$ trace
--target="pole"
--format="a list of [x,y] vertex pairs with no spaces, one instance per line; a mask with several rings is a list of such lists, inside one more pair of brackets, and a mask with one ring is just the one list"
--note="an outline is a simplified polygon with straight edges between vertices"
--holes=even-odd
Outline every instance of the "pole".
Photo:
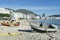
[[46,34],[48,34],[47,27],[46,17],[45,16],[45,21],[46,25],[45,23],[45,28]]

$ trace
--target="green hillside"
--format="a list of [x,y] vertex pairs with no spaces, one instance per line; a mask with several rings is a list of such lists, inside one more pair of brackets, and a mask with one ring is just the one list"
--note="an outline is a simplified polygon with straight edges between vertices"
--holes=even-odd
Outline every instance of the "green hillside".
[[14,12],[20,12],[26,14],[31,14],[38,15],[33,12],[29,10],[23,9],[19,9]]

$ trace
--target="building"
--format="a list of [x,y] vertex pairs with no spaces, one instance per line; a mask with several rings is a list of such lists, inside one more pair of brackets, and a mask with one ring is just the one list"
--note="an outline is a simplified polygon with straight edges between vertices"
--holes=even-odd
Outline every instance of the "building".
[[34,18],[39,19],[40,19],[40,16],[37,16]]
[[23,18],[24,17],[22,13],[17,12],[13,12],[13,16],[15,19],[19,18]]
[[26,19],[30,19],[35,18],[35,15],[33,14],[26,14],[19,12],[13,12],[12,16],[13,14],[15,18],[15,19],[20,18]]
[[6,14],[10,14],[11,15],[10,19],[15,19],[19,18],[28,19],[39,18],[36,14],[32,13],[25,13],[17,12],[12,9],[6,8],[0,8],[0,13]]
[[0,8],[0,13],[6,14],[10,14],[10,10],[8,10],[4,8]]

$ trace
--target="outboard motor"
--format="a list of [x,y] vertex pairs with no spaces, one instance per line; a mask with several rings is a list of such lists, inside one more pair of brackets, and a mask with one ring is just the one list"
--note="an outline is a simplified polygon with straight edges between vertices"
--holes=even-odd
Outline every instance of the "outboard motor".
[[54,28],[54,29],[56,28],[52,26],[54,25],[52,25],[50,23],[49,28]]
[[41,21],[40,27],[44,26],[43,25]]

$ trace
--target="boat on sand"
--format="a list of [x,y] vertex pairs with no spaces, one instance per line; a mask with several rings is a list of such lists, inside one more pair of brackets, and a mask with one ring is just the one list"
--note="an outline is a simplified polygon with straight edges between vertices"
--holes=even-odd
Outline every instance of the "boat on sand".
[[45,31],[52,32],[56,32],[57,30],[57,26],[53,24],[51,24],[48,26],[38,26],[31,24],[30,23],[31,28],[38,31],[43,31],[47,32]]
[[15,21],[8,22],[5,21],[1,22],[1,25],[6,26],[19,26],[20,25],[19,22],[13,22]]

